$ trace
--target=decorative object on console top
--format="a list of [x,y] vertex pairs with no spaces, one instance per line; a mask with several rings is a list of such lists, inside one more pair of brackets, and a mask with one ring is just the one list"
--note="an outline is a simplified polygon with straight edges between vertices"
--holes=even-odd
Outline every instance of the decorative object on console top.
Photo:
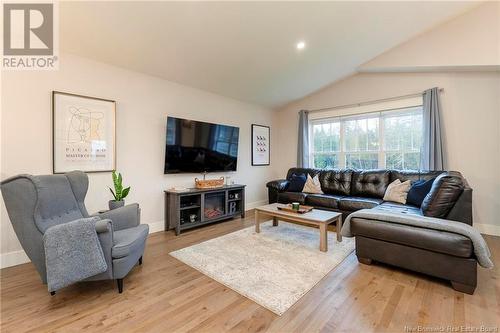
[[206,173],[207,172],[203,173],[203,180],[201,180],[197,178],[195,178],[195,187],[201,189],[206,189],[223,187],[224,185],[224,177],[221,177],[217,179],[206,179]]

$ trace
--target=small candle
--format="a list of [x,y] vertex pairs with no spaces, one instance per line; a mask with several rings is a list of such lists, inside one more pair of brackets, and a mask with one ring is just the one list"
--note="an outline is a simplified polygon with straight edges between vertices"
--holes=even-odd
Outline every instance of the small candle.
[[295,210],[299,210],[300,206],[301,205],[297,202],[293,202],[292,205],[292,209]]

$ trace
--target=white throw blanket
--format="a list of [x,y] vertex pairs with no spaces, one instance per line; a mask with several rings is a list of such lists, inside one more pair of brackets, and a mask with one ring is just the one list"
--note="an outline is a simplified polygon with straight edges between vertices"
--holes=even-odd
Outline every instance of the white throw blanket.
[[340,233],[346,237],[355,237],[351,232],[350,221],[354,218],[360,218],[381,221],[381,223],[393,223],[406,225],[454,233],[462,235],[470,239],[473,245],[474,254],[477,258],[479,265],[486,268],[492,268],[494,265],[490,258],[491,254],[487,244],[482,236],[476,229],[471,226],[461,222],[422,216],[414,214],[396,213],[392,213],[385,210],[369,209],[363,209],[352,213],[347,217]]

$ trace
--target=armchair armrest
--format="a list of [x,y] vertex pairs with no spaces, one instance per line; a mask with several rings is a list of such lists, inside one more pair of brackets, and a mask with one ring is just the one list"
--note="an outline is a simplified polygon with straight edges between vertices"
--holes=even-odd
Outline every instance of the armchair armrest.
[[107,266],[107,270],[104,272],[86,279],[87,280],[94,280],[113,279],[112,271],[113,272],[112,258],[113,238],[113,225],[111,219],[102,219],[97,221],[95,227],[100,244],[103,251],[104,256]]
[[278,179],[280,180],[276,180],[268,182],[266,185],[269,188],[271,188],[278,191],[279,192],[285,192],[289,185],[289,181],[285,179]]
[[112,225],[114,230],[120,230],[130,228],[139,225],[140,221],[140,209],[138,203],[133,203],[119,208],[104,212],[105,213],[95,214],[102,219],[108,219],[112,221]]
[[102,219],[98,221],[97,221],[95,225],[96,232],[99,234],[101,233],[112,232],[113,230],[112,225],[112,221],[108,219]]

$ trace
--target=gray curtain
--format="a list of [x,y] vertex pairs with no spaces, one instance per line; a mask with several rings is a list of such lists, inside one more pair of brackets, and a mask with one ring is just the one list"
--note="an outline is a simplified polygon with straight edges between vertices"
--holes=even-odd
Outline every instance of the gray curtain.
[[443,133],[441,127],[440,107],[439,94],[439,90],[437,87],[424,91],[423,96],[423,142],[421,158],[421,169],[428,170],[445,170],[446,168],[445,153],[443,139]]
[[308,168],[309,166],[309,132],[308,134],[309,129],[308,118],[309,111],[305,110],[301,110],[299,113],[298,139],[297,160],[297,167]]

